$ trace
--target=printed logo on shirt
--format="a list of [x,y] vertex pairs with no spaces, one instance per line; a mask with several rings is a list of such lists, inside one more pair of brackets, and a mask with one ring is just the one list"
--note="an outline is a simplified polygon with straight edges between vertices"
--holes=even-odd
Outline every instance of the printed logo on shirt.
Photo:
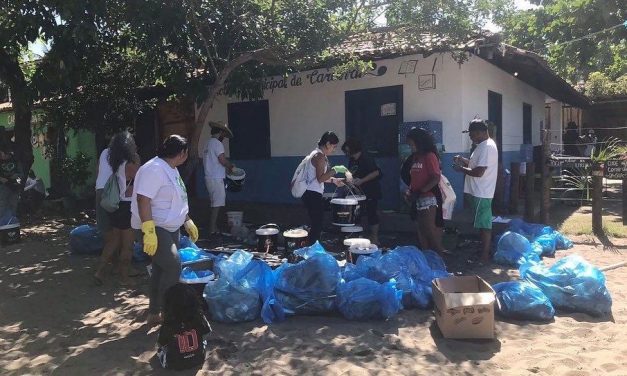
[[176,180],[178,185],[182,189],[183,193],[181,196],[181,198],[186,204],[188,201],[188,199],[186,187],[184,183],[184,182],[180,176],[177,176]]
[[184,354],[196,351],[199,347],[199,344],[197,334],[195,329],[190,331],[186,331],[180,334],[176,335],[180,354]]
[[411,169],[415,170],[418,169],[422,169],[423,167],[423,163],[419,162],[414,162],[414,163],[411,168]]

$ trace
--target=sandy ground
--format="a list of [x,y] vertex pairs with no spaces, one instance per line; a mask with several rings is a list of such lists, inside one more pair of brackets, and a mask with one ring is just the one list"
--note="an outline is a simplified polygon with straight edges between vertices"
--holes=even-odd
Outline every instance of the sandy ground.
[[[213,324],[214,331],[210,338],[210,350],[202,370],[180,373],[186,375],[230,374],[239,375],[253,374],[274,375],[292,374],[393,375],[484,375],[594,375],[598,374],[627,375],[627,310],[626,295],[627,267],[606,272],[607,282],[614,301],[612,318],[596,319],[584,314],[559,312],[554,322],[547,324],[496,321],[497,339],[492,341],[443,340],[431,312],[416,310],[405,311],[387,322],[351,322],[338,317],[294,317],[283,323],[269,326],[260,321],[235,325]],[[96,258],[71,256],[67,248],[67,235],[72,223],[55,221],[45,226],[32,226],[26,229],[27,237],[21,244],[0,248],[0,367],[2,375],[122,375],[173,374],[160,369],[154,357],[156,334],[144,325],[147,287],[145,277],[139,277],[141,282],[137,289],[121,289],[113,280],[100,288],[90,283]],[[627,242],[617,244],[624,254],[606,251],[589,238],[579,237],[573,250],[557,252],[557,259],[576,252],[599,267],[626,260]],[[490,282],[509,280],[517,277],[517,271],[490,266],[474,270],[471,265],[450,259],[449,268],[469,274],[479,274]]]

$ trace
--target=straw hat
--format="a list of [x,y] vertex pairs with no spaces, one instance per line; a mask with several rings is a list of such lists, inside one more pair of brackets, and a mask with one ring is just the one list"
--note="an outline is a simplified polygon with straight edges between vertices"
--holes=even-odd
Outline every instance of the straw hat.
[[222,130],[226,133],[226,137],[228,138],[232,138],[233,137],[233,133],[232,132],[224,122],[220,121],[209,121],[208,125],[213,128],[217,128]]

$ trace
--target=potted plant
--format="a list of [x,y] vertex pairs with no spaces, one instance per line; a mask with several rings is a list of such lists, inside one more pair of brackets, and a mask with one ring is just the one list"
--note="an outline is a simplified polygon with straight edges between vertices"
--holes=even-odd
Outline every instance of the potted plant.
[[60,170],[63,178],[68,184],[68,188],[62,197],[65,210],[69,211],[73,211],[76,207],[77,192],[84,187],[91,174],[90,169],[90,158],[83,153],[79,153],[74,157],[67,157],[63,159]]

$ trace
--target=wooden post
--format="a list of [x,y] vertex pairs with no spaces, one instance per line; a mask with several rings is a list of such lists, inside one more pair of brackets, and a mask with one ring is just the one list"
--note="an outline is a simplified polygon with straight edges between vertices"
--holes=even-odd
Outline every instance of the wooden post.
[[594,233],[598,235],[603,234],[602,213],[602,205],[603,197],[602,199],[603,183],[603,164],[596,164],[592,166],[592,228]]
[[552,180],[551,171],[547,161],[550,156],[549,139],[549,133],[546,128],[542,130],[542,136],[541,166],[540,170],[542,173],[542,179],[541,183],[542,189],[541,214],[541,223],[545,224],[549,224],[550,200],[550,196]]
[[526,169],[526,183],[525,206],[525,220],[528,222],[535,222],[535,204],[534,200],[535,178],[535,162],[527,162]]
[[623,217],[623,225],[627,225],[627,179],[623,179],[622,182],[622,197]]
[[520,185],[520,162],[511,162],[511,170],[510,193],[509,212],[512,214],[517,214],[518,212],[519,197]]

